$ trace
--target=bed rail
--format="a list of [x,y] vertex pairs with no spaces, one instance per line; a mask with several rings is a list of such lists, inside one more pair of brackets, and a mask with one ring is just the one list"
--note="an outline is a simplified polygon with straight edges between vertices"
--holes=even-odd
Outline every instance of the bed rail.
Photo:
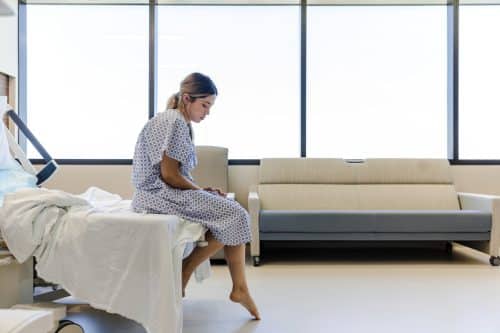
[[14,153],[16,158],[21,164],[25,170],[33,174],[37,177],[37,185],[41,185],[51,177],[55,173],[58,168],[58,164],[55,161],[41,144],[35,136],[14,111],[10,110],[5,113],[16,125],[19,129],[33,145],[43,158],[45,165],[37,172],[34,168],[29,160],[27,159],[25,154],[15,141],[11,134],[7,131],[7,138],[10,147]]

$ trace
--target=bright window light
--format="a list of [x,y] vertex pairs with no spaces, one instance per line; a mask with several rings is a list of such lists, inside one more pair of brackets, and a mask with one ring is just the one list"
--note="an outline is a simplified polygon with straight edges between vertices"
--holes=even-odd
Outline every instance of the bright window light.
[[169,96],[178,91],[180,81],[190,72],[201,72],[210,76],[218,87],[219,95],[208,117],[194,128],[196,145],[215,145],[229,148],[229,159],[257,159],[265,157],[300,157],[300,11],[298,6],[160,6],[158,14],[159,47],[158,54],[158,111],[164,110]]
[[500,130],[499,132],[500,116],[499,80],[500,74],[500,45],[497,41],[500,37],[500,6],[494,5],[485,5],[481,6],[460,6],[459,53],[459,159],[500,159]]
[[447,109],[446,104],[447,88],[446,84],[447,72],[446,36],[447,8],[443,6],[312,6],[308,8],[307,102],[307,157],[374,158],[447,158]]
[[[131,159],[137,137],[148,116],[148,6],[131,6],[27,5],[27,120],[30,128],[54,157],[61,159]],[[39,156],[30,147],[27,154],[31,159]]]

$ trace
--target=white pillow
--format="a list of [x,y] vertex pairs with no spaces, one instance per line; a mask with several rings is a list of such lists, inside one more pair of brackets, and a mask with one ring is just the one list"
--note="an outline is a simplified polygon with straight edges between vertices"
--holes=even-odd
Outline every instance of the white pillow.
[[19,164],[15,161],[10,152],[8,143],[6,135],[7,130],[2,120],[3,118],[3,114],[1,114],[0,117],[0,170],[11,169],[18,169]]
[[[17,161],[11,155],[6,135],[7,130],[2,120],[0,120],[0,206],[2,206],[4,195],[15,191],[22,188],[32,188],[36,187],[37,178],[33,175],[25,171]],[[4,119],[1,116],[0,119]]]

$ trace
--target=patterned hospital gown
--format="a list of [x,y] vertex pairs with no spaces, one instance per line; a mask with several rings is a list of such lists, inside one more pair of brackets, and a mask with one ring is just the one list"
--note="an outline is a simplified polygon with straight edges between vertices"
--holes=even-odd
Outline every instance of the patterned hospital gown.
[[196,165],[197,161],[194,145],[191,138],[191,128],[178,110],[167,110],[158,114],[147,123],[142,130],[137,141],[134,155],[132,181],[135,187],[135,191],[131,207],[137,212],[141,212],[176,215],[190,221],[200,223],[209,230],[217,240],[225,245],[237,245],[249,242],[251,238],[248,212],[237,202],[203,190],[185,190],[174,188],[168,185],[161,179],[160,170],[160,163],[164,153],[171,158],[180,162],[180,171],[183,176],[193,181],[190,172]]

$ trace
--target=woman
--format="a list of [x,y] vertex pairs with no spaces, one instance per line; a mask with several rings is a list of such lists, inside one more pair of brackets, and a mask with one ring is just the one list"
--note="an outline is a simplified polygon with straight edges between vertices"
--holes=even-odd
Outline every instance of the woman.
[[197,163],[196,159],[191,122],[199,123],[208,115],[218,93],[215,85],[209,77],[199,73],[192,73],[181,82],[180,91],[170,97],[166,111],[158,114],[145,125],[139,136],[135,149],[132,178],[135,189],[132,205],[134,211],[176,215],[192,222],[200,223],[209,230],[206,236],[208,247],[197,247],[182,263],[182,292],[183,296],[188,282],[196,267],[220,249],[223,248],[233,283],[233,287],[229,297],[232,301],[241,303],[256,319],[260,319],[257,308],[249,292],[245,276],[245,244],[251,240],[248,212],[235,201],[226,198],[226,194],[217,189],[207,188],[202,189],[194,183],[190,173]]

